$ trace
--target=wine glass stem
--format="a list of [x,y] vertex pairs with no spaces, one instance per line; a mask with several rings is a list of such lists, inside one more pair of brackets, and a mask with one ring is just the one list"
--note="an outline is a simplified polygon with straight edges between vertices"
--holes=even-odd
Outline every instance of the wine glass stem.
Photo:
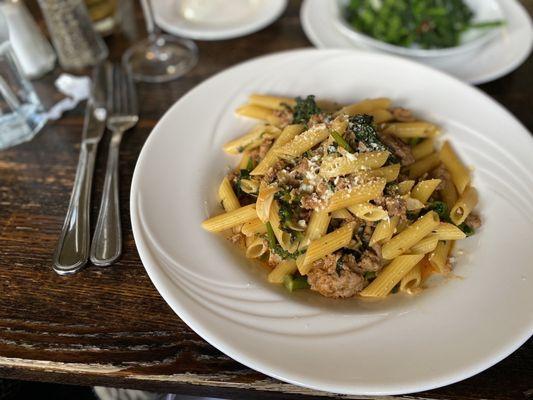
[[155,40],[155,38],[161,33],[155,22],[152,4],[152,0],[141,0],[141,3],[144,15],[148,36],[151,40]]

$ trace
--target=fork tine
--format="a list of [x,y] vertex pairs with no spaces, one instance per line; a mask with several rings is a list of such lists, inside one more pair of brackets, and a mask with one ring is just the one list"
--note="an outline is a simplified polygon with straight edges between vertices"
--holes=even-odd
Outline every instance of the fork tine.
[[136,94],[134,85],[132,77],[129,68],[123,68],[127,97],[126,95],[127,103],[127,111],[129,115],[138,115],[138,107]]
[[110,64],[109,63],[106,67],[107,89],[107,109],[108,115],[111,115],[114,111],[114,65]]
[[124,115],[124,105],[123,87],[123,83],[122,74],[119,66],[115,64],[114,68],[115,92],[115,106],[116,108],[114,112],[117,115]]

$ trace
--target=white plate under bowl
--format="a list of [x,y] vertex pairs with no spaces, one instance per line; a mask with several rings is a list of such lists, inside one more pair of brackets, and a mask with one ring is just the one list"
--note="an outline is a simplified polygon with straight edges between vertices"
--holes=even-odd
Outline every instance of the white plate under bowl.
[[[533,330],[533,246],[533,175],[531,164],[533,141],[529,133],[508,111],[480,91],[438,71],[397,57],[353,51],[311,49],[280,53],[245,62],[208,79],[179,100],[157,124],[143,148],[134,173],[131,194],[131,217],[135,241],[142,261],[154,285],[173,310],[199,335],[233,359],[275,378],[314,389],[340,393],[374,395],[406,393],[430,389],[462,380],[483,370],[507,356],[528,339]],[[289,96],[313,94],[320,98],[347,103],[370,97],[389,96],[397,103],[440,125],[466,162],[475,167],[474,182],[482,198],[479,207],[484,224],[476,235],[460,243],[455,272],[459,277],[433,287],[414,297],[393,296],[382,302],[325,299],[308,290],[290,294],[281,287],[266,283],[266,269],[250,263],[224,239],[201,229],[200,222],[220,211],[216,190],[223,176],[238,161],[222,153],[222,144],[246,132],[254,122],[235,116],[233,110],[245,102],[250,93],[268,93]]]
[[[152,2],[156,23],[164,30],[175,35],[198,40],[220,40],[234,38],[250,34],[264,28],[279,18],[287,6],[287,0],[231,0],[224,4],[219,0],[158,0]],[[196,3],[197,8],[204,9],[199,18],[191,18],[186,16],[183,10],[185,2]],[[214,1],[223,6],[225,10],[225,14],[205,10],[206,7],[213,7]]]
[[[497,35],[500,28],[484,29],[469,29],[461,35],[459,45],[453,47],[436,49],[428,49],[398,46],[381,41],[363,33],[357,31],[347,22],[343,15],[345,6],[350,0],[338,0],[329,3],[333,9],[334,21],[337,28],[349,38],[356,43],[362,43],[366,46],[399,55],[418,58],[437,58],[455,56],[465,54],[476,50],[491,40]],[[505,18],[497,0],[466,0],[466,3],[473,12],[474,16],[472,22],[474,23],[490,21],[504,20]]]
[[[521,65],[527,58],[531,52],[533,41],[533,28],[530,16],[521,4],[515,0],[497,0],[503,13],[506,24],[497,30],[494,38],[480,48],[466,54],[445,57],[429,58],[417,58],[416,61],[432,66],[455,76],[464,81],[475,84],[485,83],[499,78],[509,73]],[[301,9],[300,17],[303,29],[309,40],[318,48],[355,49],[380,52],[377,48],[367,46],[364,42],[353,40],[341,32],[336,25],[337,12],[330,2],[321,0],[304,0]]]

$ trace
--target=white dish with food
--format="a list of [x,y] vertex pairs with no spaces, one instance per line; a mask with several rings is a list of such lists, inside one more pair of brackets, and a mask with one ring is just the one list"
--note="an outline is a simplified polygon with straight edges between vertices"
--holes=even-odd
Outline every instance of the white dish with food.
[[[142,262],[156,288],[175,312],[204,339],[235,360],[275,378],[314,389],[347,394],[370,395],[399,394],[431,389],[467,378],[502,360],[527,340],[533,332],[533,291],[530,261],[533,256],[531,225],[533,212],[533,175],[529,161],[533,148],[532,136],[509,112],[481,92],[449,76],[409,61],[385,55],[339,50],[300,50],[271,55],[237,65],[200,84],[176,103],[157,124],[141,152],[133,178],[131,193],[131,218],[135,240]],[[223,144],[252,128],[253,121],[235,116],[233,111],[253,93],[268,93],[289,97],[305,93],[346,104],[358,99],[388,97],[441,128],[444,138],[452,142],[463,160],[473,167],[474,180],[481,201],[478,207],[484,222],[479,234],[457,245],[454,278],[437,283],[417,296],[393,295],[379,302],[327,299],[306,290],[292,293],[266,282],[267,270],[251,264],[224,239],[203,230],[200,223],[220,209],[216,191],[227,167],[234,167],[234,161],[220,151]],[[506,131],[506,141],[501,140],[501,131]]]

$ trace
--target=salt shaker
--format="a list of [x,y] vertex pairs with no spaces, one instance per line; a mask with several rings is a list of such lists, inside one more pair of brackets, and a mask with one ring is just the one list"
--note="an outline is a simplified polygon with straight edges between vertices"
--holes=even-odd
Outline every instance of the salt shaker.
[[56,57],[54,52],[51,46],[42,33],[22,0],[0,0],[0,11],[5,15],[10,34],[11,47],[16,55],[25,76],[29,78],[37,78],[45,74],[54,68]]
[[40,6],[43,12],[46,22],[49,31],[61,65],[65,70],[78,70],[86,67],[95,65],[107,58],[108,52],[107,48],[99,34],[95,31],[87,10],[85,3],[81,0],[38,0]]

